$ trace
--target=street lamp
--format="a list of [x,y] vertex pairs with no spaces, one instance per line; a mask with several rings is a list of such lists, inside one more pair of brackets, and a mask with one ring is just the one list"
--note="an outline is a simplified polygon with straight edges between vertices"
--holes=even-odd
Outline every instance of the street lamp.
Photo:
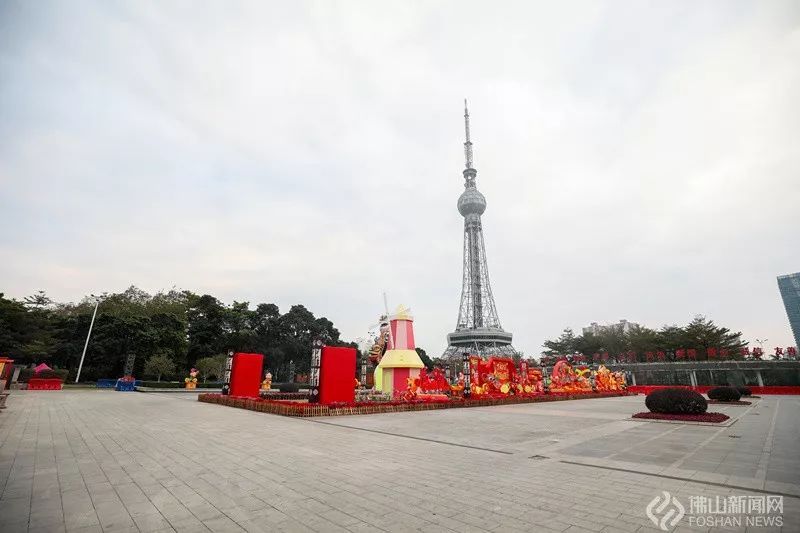
[[759,344],[762,351],[763,353],[763,344],[769,340],[765,338],[764,339],[760,339],[756,338],[755,341],[756,342]]
[[91,320],[90,325],[84,347],[77,372],[75,381],[76,385],[79,381],[80,376],[90,337],[98,308],[100,299],[97,295],[91,294],[91,297],[95,299],[95,305]]

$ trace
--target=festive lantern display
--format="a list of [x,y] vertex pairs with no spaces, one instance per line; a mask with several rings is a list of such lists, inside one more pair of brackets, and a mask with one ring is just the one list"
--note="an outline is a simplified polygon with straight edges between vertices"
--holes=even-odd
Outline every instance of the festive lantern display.
[[413,323],[413,319],[408,308],[400,306],[394,315],[388,317],[389,327],[389,335],[388,348],[380,360],[374,374],[375,388],[385,393],[392,395],[396,392],[401,393],[408,389],[408,379],[416,379],[424,365],[415,349]]

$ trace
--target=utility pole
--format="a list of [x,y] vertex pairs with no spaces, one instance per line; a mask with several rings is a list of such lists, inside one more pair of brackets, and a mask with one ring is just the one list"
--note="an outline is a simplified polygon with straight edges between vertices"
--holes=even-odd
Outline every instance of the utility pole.
[[78,384],[80,376],[89,341],[99,304],[100,298],[92,294],[91,296],[94,297],[96,302],[93,313],[83,351],[80,361],[75,380],[75,383]]

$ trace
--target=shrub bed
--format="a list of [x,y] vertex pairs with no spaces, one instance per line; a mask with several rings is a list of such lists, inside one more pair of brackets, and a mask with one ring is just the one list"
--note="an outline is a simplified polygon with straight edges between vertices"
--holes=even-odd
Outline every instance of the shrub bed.
[[731,402],[740,401],[741,395],[737,389],[732,387],[717,387],[708,391],[707,395],[709,399],[725,402]]
[[[185,388],[185,382],[147,381],[141,381],[137,386],[152,388]],[[224,384],[217,382],[210,382],[204,383],[198,382],[196,385],[198,389],[202,388],[211,389],[221,389]]]
[[66,381],[69,371],[65,369],[61,369],[45,370],[36,374],[32,368],[21,368],[18,378],[18,382],[23,383],[27,383],[31,378],[48,379],[58,379],[63,382]]
[[270,390],[271,391],[261,391],[259,395],[263,398],[271,400],[308,400],[310,395],[309,393],[305,392],[304,393],[298,392],[282,392]]
[[712,412],[708,413],[693,414],[685,413],[667,413],[645,412],[633,414],[631,418],[644,419],[682,421],[716,423],[720,423],[730,419],[726,414]]
[[198,396],[198,401],[292,417],[335,416],[433,410],[437,409],[458,408],[558,401],[578,399],[626,396],[629,393],[622,391],[589,393],[560,393],[490,397],[478,397],[466,399],[459,399],[423,401],[356,402],[345,404],[334,404],[324,405],[293,401],[233,397],[220,394],[204,393]]
[[700,394],[692,390],[680,388],[666,388],[653,391],[646,396],[645,404],[650,411],[654,413],[677,414],[701,414],[706,412],[708,404],[705,398]]
[[300,387],[298,383],[288,382],[283,383],[277,383],[277,387],[280,393],[297,393]]
[[739,392],[741,396],[745,396],[747,397],[752,396],[752,391],[749,387],[741,386],[736,388],[738,392]]

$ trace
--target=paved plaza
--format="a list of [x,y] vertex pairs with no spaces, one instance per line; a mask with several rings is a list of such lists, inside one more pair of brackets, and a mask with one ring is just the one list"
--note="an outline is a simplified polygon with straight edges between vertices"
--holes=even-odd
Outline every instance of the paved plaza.
[[797,455],[800,432],[800,397],[766,397],[749,406],[709,406],[737,420],[725,427],[632,421],[629,414],[645,410],[643,396],[318,419],[293,419],[196,402],[196,395],[181,393],[124,393],[97,390],[67,390],[58,392],[13,391],[0,418],[0,528],[1,532],[188,531],[521,531],[614,532],[661,531],[646,514],[646,505],[666,491],[685,506],[686,515],[670,529],[698,531],[745,530],[745,525],[726,529],[690,522],[692,498],[741,497],[756,501],[768,494],[782,496],[782,528],[748,527],[747,531],[800,531],[800,460]]

